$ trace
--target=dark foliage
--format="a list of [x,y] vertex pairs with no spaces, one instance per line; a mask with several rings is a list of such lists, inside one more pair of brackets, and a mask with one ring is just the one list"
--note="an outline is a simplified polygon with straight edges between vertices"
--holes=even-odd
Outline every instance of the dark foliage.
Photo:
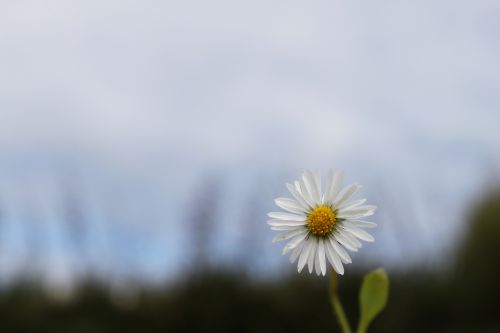
[[[326,280],[306,275],[293,275],[285,279],[272,281],[254,281],[239,273],[218,271],[195,272],[187,279],[170,287],[151,289],[143,289],[128,298],[116,299],[102,283],[89,282],[81,286],[77,294],[69,300],[64,301],[52,299],[32,282],[22,282],[0,293],[0,332],[97,332],[340,332],[328,302]],[[374,323],[371,332],[500,332],[500,266],[496,257],[500,254],[500,194],[496,194],[480,204],[471,218],[471,223],[461,247],[457,251],[456,264],[446,272],[439,275],[419,269],[401,274],[391,274],[391,291],[388,307]],[[361,279],[360,272],[341,279],[341,296],[351,322],[355,323],[358,315],[357,295]]]

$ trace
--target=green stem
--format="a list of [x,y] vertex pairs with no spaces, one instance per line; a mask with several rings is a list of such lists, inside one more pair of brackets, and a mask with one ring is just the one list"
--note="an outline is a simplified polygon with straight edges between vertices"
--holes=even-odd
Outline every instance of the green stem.
[[336,272],[332,271],[330,272],[329,285],[330,298],[332,305],[333,309],[343,333],[351,333],[351,328],[348,321],[340,300],[338,293],[338,285]]
[[366,329],[368,328],[364,327],[365,325],[366,326],[365,324],[362,328],[362,326],[359,326],[357,332],[358,333],[366,333]]

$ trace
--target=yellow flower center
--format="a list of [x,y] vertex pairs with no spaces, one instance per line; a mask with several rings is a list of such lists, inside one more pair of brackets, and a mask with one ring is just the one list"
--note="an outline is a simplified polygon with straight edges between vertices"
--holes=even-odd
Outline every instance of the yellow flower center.
[[311,211],[307,218],[307,226],[309,230],[313,235],[318,236],[324,236],[330,233],[333,229],[336,223],[336,215],[332,208],[325,205],[321,205]]

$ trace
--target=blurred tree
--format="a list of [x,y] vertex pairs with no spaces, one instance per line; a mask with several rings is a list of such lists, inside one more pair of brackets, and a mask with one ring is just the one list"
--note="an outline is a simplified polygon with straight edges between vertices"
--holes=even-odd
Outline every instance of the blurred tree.
[[189,215],[187,219],[188,225],[188,237],[190,237],[190,241],[192,252],[192,260],[189,262],[193,269],[199,272],[207,270],[210,264],[210,248],[211,238],[213,234],[217,220],[219,200],[221,189],[221,180],[211,174],[204,179],[200,187],[193,196],[193,198],[189,203]]
[[3,230],[5,229],[4,221],[5,215],[4,209],[1,198],[0,196],[0,252],[2,249],[2,241],[3,241],[2,237],[4,233],[3,234]]
[[24,205],[24,210],[20,216],[21,222],[24,226],[24,231],[26,246],[26,256],[24,260],[24,270],[30,278],[38,276],[43,270],[43,263],[44,255],[46,255],[47,245],[47,222],[43,215],[39,206],[31,201],[27,201]]
[[460,302],[456,304],[463,310],[464,319],[474,326],[489,322],[494,319],[500,327],[500,267],[497,256],[500,255],[500,190],[496,190],[491,193],[476,207],[471,216],[470,223],[465,232],[465,238],[458,252],[456,268],[453,275],[456,290],[460,292]]
[[[265,244],[264,234],[269,235],[267,226],[261,216],[265,216],[261,209],[258,192],[256,188],[254,188],[247,197],[240,212],[240,222],[241,220],[239,231],[238,246],[236,250],[236,266],[244,270],[253,270],[262,260],[263,253],[262,246],[256,246],[256,244]],[[259,229],[259,223],[261,226]]]
[[[33,285],[21,282],[7,290],[0,290],[0,332],[197,332],[335,332],[337,325],[332,314],[326,291],[326,281],[315,276],[294,274],[270,280],[255,280],[237,270],[219,270],[195,271],[165,288],[143,286],[134,305],[129,307],[118,306],[110,297],[107,286],[93,280],[81,285],[76,297],[69,303],[57,303]],[[496,263],[496,256],[500,251],[500,191],[495,191],[474,208],[463,242],[458,250],[454,269],[437,272],[418,267],[406,272],[391,272],[391,291],[387,308],[372,324],[369,333],[384,332],[500,332],[500,319],[498,315],[500,268]],[[215,211],[220,197],[220,186],[209,181],[203,184],[198,195],[190,226],[193,235],[201,245],[193,254],[198,262],[208,264],[207,253],[216,217]],[[341,279],[340,295],[350,320],[354,323],[359,315],[358,296],[362,273],[356,270]]]
[[69,248],[72,253],[74,261],[78,263],[78,269],[80,274],[85,274],[89,264],[87,256],[86,247],[87,246],[86,239],[88,225],[86,224],[85,209],[83,206],[83,200],[81,190],[81,188],[73,181],[66,180],[62,181],[60,186],[62,198],[61,212],[63,223],[62,227],[65,229],[69,244]]

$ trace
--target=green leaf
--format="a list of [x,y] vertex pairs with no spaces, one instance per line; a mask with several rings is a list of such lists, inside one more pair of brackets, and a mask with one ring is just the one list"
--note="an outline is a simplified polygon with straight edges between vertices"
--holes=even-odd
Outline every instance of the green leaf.
[[367,330],[370,324],[374,319],[384,308],[387,302],[389,291],[389,279],[384,269],[380,268],[365,275],[359,296],[360,300],[360,320],[358,328],[358,333],[365,333]]

